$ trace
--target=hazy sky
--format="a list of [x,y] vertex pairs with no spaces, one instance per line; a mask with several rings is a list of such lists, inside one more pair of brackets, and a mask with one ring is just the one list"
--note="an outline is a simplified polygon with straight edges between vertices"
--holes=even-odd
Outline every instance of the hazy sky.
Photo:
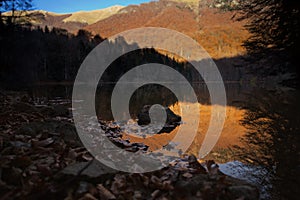
[[66,13],[78,11],[83,10],[94,10],[104,8],[115,5],[123,5],[125,6],[131,4],[139,4],[144,2],[148,2],[151,0],[34,0],[34,9],[45,10],[60,13]]

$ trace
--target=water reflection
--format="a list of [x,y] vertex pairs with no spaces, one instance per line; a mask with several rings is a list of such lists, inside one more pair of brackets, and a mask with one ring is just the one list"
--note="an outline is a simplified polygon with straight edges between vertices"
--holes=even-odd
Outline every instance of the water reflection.
[[[176,115],[181,115],[180,104],[189,108],[189,119],[194,119],[194,115],[198,114],[196,109],[197,105],[200,105],[200,120],[199,128],[193,142],[188,151],[190,153],[196,154],[198,153],[209,125],[211,116],[211,111],[210,96],[207,88],[204,83],[194,83],[193,87],[196,93],[199,103],[195,102],[178,102],[174,94],[168,89],[159,85],[146,85],[136,90],[131,98],[129,107],[132,119],[136,120],[138,114],[145,105],[159,104],[170,108]],[[227,95],[228,106],[226,108],[226,118],[222,133],[214,149],[214,150],[219,152],[227,148],[232,145],[240,144],[239,137],[245,133],[245,128],[238,122],[244,117],[244,110],[240,108],[246,97],[243,92],[245,91],[249,91],[249,85],[241,85],[238,83],[230,83],[225,84]],[[99,86],[95,96],[96,108],[95,108],[98,118],[105,121],[113,121],[111,109],[111,94],[115,84],[104,84]],[[72,93],[72,86],[60,86],[37,87],[30,92],[35,99],[35,100],[59,98],[65,98],[70,100]],[[178,128],[169,133],[163,133],[159,135],[154,135],[152,139],[144,142],[150,145],[150,150],[160,148],[163,146],[175,136],[178,130]],[[120,124],[130,126],[134,129],[136,124],[129,122],[117,122]],[[132,142],[142,142],[142,140],[128,135],[125,137],[132,137]],[[225,160],[221,159],[216,161],[226,162],[232,160],[229,158]],[[186,132],[186,138],[189,138],[189,134],[192,130]],[[184,124],[184,121],[182,125],[183,126],[189,127],[189,124]]]
[[[249,166],[255,166],[264,171],[258,170],[251,174],[255,176],[255,183],[259,183],[262,190],[268,188],[270,189],[269,196],[263,196],[273,199],[295,199],[300,195],[298,190],[300,165],[299,163],[300,155],[299,146],[300,142],[299,138],[300,114],[299,103],[300,97],[299,92],[286,90],[287,91],[271,91],[260,88],[254,88],[248,85],[242,85],[238,83],[225,83],[227,95],[226,119],[221,136],[212,153],[208,155],[205,159],[217,159],[217,162],[227,162],[237,160],[247,164],[246,171],[249,171]],[[147,85],[137,90],[132,97],[130,103],[130,112],[133,119],[137,119],[137,114],[144,105],[160,104],[168,107],[177,114],[180,115],[180,108],[179,103],[190,105],[190,117],[192,118],[197,111],[193,109],[193,104],[198,104],[195,102],[178,102],[176,98],[172,92],[165,88],[158,85]],[[211,111],[210,98],[205,84],[195,82],[194,86],[200,106],[200,122],[197,134],[187,153],[195,154],[199,151],[210,121]],[[149,146],[149,150],[152,151],[167,145],[174,137],[178,131],[178,127],[169,133],[156,134],[146,140],[142,138],[133,136],[135,134],[124,134],[124,139],[130,139],[131,142],[142,142]],[[44,87],[30,90],[34,100],[40,100],[44,98],[49,99],[60,97],[70,100],[72,92],[72,86]],[[99,118],[109,121],[113,120],[110,107],[110,102],[111,92],[113,88],[112,84],[101,87],[101,95],[96,95],[96,110]],[[234,165],[230,168],[234,174]],[[189,137],[188,130],[185,137]],[[229,147],[236,144],[235,148]],[[250,180],[249,175],[246,179]]]

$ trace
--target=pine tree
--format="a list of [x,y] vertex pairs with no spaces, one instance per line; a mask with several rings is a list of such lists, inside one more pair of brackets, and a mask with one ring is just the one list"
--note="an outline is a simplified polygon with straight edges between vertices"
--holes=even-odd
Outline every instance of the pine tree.
[[[34,7],[33,6],[32,0],[0,0],[0,20],[2,24],[5,18],[6,23],[11,24],[15,24],[17,19],[22,17],[24,13],[25,12],[30,10]],[[3,16],[5,15],[1,14],[5,12],[11,12],[10,14]]]
[[284,71],[284,65],[288,70],[292,69],[295,70],[297,64],[297,60],[299,49],[299,10],[300,6],[298,1],[284,0],[247,0],[243,1],[240,1],[240,10],[242,14],[241,20],[246,19],[250,22],[245,26],[251,34],[250,38],[244,44],[250,54],[255,55],[256,60],[259,56],[264,57],[271,52],[274,56],[274,52],[280,52],[277,57],[279,56],[281,60],[280,62],[281,70]]

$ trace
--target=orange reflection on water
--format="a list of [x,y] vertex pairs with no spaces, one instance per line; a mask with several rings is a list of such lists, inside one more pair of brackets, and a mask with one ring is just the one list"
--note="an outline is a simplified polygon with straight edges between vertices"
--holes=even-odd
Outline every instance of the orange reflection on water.
[[[240,139],[245,133],[246,129],[241,125],[240,120],[242,120],[245,114],[245,111],[237,107],[227,106],[226,109],[226,117],[224,125],[222,131],[221,135],[215,146],[213,150],[227,148],[233,145],[241,145]],[[183,124],[175,128],[172,132],[168,133],[156,134],[150,137],[145,138],[135,137],[134,135],[126,134],[123,135],[123,138],[130,139],[131,142],[143,143],[149,146],[149,151],[154,151],[160,149],[164,146],[168,144],[175,136],[181,126],[186,126],[187,130],[194,127],[190,124],[187,124],[183,122]],[[188,153],[192,153],[197,155],[199,151],[210,123],[211,115],[211,105],[200,105],[200,120],[196,136],[193,141],[187,152]],[[193,119],[196,115],[194,107],[195,107],[194,103],[190,103],[182,102],[180,103],[190,107],[189,118]],[[175,104],[169,108],[175,113],[179,115],[181,114],[179,104]],[[192,130],[185,132],[187,140],[191,137]],[[181,142],[186,142],[185,140]]]

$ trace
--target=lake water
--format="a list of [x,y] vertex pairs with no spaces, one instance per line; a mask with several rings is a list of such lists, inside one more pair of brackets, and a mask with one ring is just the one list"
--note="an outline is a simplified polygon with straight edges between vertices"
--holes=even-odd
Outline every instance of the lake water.
[[[299,161],[299,131],[300,121],[299,104],[300,96],[298,91],[285,88],[267,88],[261,83],[253,83],[227,82],[225,86],[227,98],[226,113],[225,122],[219,139],[213,149],[203,160],[213,159],[220,163],[226,163],[220,166],[224,172],[237,177],[245,176],[250,181],[259,185],[262,191],[271,190],[265,197],[270,197],[275,198],[279,196],[294,197],[292,192],[296,187],[295,182],[299,181],[298,177],[300,168]],[[136,122],[137,116],[144,105],[160,104],[169,108],[176,114],[181,115],[181,106],[183,105],[190,108],[188,118],[192,119],[196,116],[200,116],[200,121],[197,133],[186,153],[198,154],[210,123],[212,106],[210,102],[210,97],[206,85],[202,83],[194,83],[193,86],[198,98],[198,102],[183,101],[179,102],[171,91],[158,85],[147,85],[138,89],[131,98],[129,108],[132,119],[126,122],[114,122],[111,110],[111,93],[115,84],[106,84],[100,85],[94,98],[96,103],[96,111],[99,119],[115,123],[119,125],[124,132],[124,139],[130,139],[131,142],[142,142],[149,146],[150,151],[162,148],[168,144],[175,136],[178,130],[182,126],[193,127],[193,124],[185,124],[184,122],[169,133],[155,134],[151,136],[147,135],[147,130],[140,129]],[[56,86],[39,86],[30,90],[33,98],[38,102],[56,99],[71,101],[72,95],[72,86],[60,85]],[[234,171],[237,162],[243,163],[244,169],[248,172],[248,176],[242,173]],[[190,130],[185,133],[186,138],[190,138],[190,133],[194,130]],[[141,137],[141,131],[146,133],[146,137]],[[201,110],[194,110],[198,105]],[[250,179],[251,175],[256,178]],[[233,164],[233,166],[226,164]]]

